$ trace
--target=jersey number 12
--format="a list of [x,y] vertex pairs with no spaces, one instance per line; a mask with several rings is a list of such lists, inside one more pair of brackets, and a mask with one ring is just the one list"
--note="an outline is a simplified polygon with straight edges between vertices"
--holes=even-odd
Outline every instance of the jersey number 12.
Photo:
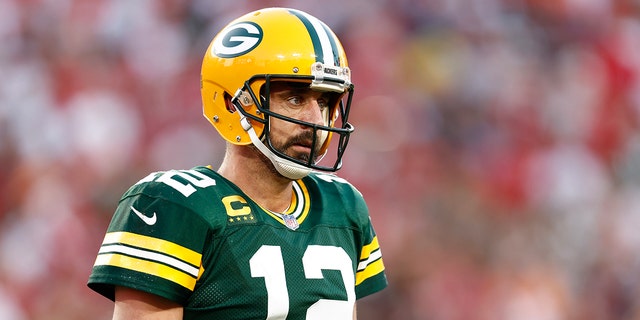
[[[354,277],[351,267],[351,259],[343,248],[332,246],[310,245],[306,250],[302,259],[306,279],[323,279],[322,270],[336,270],[340,271],[347,292],[347,300],[338,300],[320,299],[308,308],[306,319],[352,319],[355,300]],[[250,259],[251,276],[255,278],[260,277],[264,278],[268,299],[268,305],[267,320],[278,319],[286,319],[289,309],[289,298],[285,275],[285,268],[282,256],[281,248],[277,246],[263,245]]]

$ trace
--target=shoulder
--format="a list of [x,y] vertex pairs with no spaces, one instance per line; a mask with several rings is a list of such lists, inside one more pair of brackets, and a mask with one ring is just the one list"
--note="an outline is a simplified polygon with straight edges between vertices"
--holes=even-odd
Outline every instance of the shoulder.
[[348,198],[352,200],[363,200],[363,197],[360,191],[353,185],[349,181],[334,174],[321,173],[317,172],[313,172],[303,179],[303,182],[308,184],[317,188],[319,192],[330,195],[338,196],[342,198]]
[[318,172],[312,172],[302,180],[313,181],[314,184],[318,184],[320,187],[327,188],[336,188],[343,191],[360,193],[355,187],[355,186],[345,179],[334,174]]
[[218,174],[206,167],[197,167],[190,169],[158,171],[150,173],[146,176],[137,182],[129,189],[125,195],[137,193],[158,193],[185,197],[189,197],[199,189],[201,189],[216,185]]
[[211,199],[229,192],[232,186],[217,173],[208,167],[195,167],[190,169],[170,170],[153,172],[141,179],[128,189],[123,195],[120,201],[122,202],[130,200],[134,198],[144,198],[156,203],[165,205],[169,204],[189,211],[200,212],[205,211],[215,204]]
[[342,207],[346,213],[351,213],[359,215],[359,220],[368,219],[369,212],[362,193],[353,185],[349,181],[334,174],[321,173],[317,172],[313,172],[306,177],[302,179],[303,183],[308,186],[308,191],[312,198],[322,198],[324,203],[328,203],[333,207]]

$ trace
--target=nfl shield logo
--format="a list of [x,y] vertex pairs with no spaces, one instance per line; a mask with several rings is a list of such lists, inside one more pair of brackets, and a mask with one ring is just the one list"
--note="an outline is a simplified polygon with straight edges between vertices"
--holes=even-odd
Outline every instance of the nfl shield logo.
[[283,219],[285,223],[285,224],[289,229],[294,230],[298,229],[299,225],[297,219],[292,215],[285,215],[287,214],[283,215]]

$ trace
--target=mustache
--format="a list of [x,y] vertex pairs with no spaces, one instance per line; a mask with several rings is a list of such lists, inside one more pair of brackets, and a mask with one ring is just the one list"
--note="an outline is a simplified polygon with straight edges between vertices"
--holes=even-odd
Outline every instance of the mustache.
[[[314,134],[313,129],[309,131],[305,131],[295,136],[289,138],[284,144],[282,149],[285,150],[295,145],[301,145],[311,147],[314,142]],[[321,142],[317,141],[320,135],[316,132],[315,137],[316,139],[314,148],[314,152],[316,155],[321,146]]]

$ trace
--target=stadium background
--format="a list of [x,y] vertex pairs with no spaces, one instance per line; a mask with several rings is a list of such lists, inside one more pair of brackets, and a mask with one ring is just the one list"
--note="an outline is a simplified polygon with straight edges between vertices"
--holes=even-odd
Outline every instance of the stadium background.
[[356,85],[356,98],[351,119],[356,127],[341,175],[359,187],[368,201],[383,249],[390,288],[359,303],[360,319],[551,319],[640,319],[640,2],[596,0],[465,0],[173,1],[0,0],[0,298],[0,319],[110,319],[113,304],[86,289],[85,283],[108,222],[122,191],[152,170],[220,163],[224,143],[201,115],[198,77],[201,58],[211,36],[232,18],[262,6],[289,6],[305,10],[325,21],[338,34],[347,50]]

